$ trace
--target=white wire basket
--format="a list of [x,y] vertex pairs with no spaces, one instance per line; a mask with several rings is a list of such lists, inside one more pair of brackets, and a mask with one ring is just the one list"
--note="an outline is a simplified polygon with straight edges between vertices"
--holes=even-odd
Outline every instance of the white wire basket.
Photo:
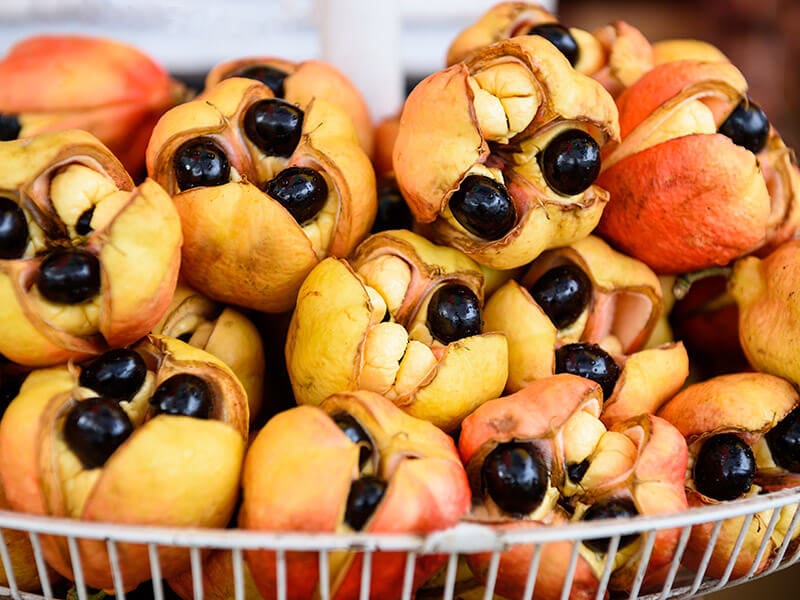
[[[0,587],[0,595],[27,600],[57,597],[43,557],[40,535],[64,536],[67,540],[78,600],[86,600],[91,592],[85,585],[78,547],[80,538],[106,541],[115,594],[120,600],[125,598],[117,545],[124,542],[147,545],[150,562],[153,599],[162,600],[166,596],[158,556],[160,546],[180,547],[189,549],[195,600],[203,599],[203,552],[208,549],[230,550],[233,578],[233,598],[241,600],[245,597],[244,552],[253,548],[276,551],[277,597],[282,600],[290,595],[286,573],[286,556],[293,551],[317,552],[320,578],[318,597],[322,600],[330,599],[330,552],[345,549],[363,553],[359,600],[369,599],[373,554],[382,551],[406,553],[402,600],[412,600],[414,568],[417,556],[428,554],[444,554],[448,556],[441,598],[445,600],[457,600],[456,575],[460,555],[481,552],[492,552],[483,598],[489,600],[493,597],[501,553],[517,544],[534,544],[523,600],[534,598],[542,548],[547,543],[569,541],[572,545],[569,567],[561,593],[561,599],[569,599],[581,541],[594,538],[611,538],[596,598],[604,598],[621,536],[641,533],[640,564],[628,598],[684,598],[715,591],[769,575],[800,561],[800,546],[787,534],[781,545],[772,550],[773,555],[767,567],[756,575],[755,570],[768,550],[770,537],[779,521],[782,507],[792,514],[788,532],[800,525],[800,487],[669,515],[577,523],[561,526],[499,532],[485,526],[464,522],[451,529],[427,535],[321,534],[279,534],[239,530],[182,529],[132,526],[58,519],[0,511],[0,556],[8,577],[8,587]],[[31,542],[42,588],[41,595],[21,591],[16,584],[6,539],[9,529],[26,532]],[[652,550],[656,531],[680,528],[679,544],[662,588],[642,595],[641,586]],[[723,523],[735,517],[745,517],[722,578],[706,578],[706,570]],[[760,512],[772,510],[763,539],[750,569],[744,576],[733,579],[731,574],[752,520]],[[696,574],[682,567],[681,562],[693,526],[713,522],[709,543]]]

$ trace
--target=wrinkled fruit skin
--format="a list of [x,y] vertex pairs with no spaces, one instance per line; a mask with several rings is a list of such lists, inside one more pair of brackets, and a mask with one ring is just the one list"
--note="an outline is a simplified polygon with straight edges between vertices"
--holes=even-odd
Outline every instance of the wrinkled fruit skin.
[[[777,377],[762,373],[738,373],[719,376],[688,387],[678,394],[660,410],[659,415],[676,426],[688,443],[690,458],[686,476],[689,505],[695,507],[715,504],[719,501],[702,494],[695,488],[693,470],[695,459],[705,440],[716,434],[734,434],[749,445],[755,457],[755,481],[746,495],[779,490],[800,484],[800,477],[776,465],[764,435],[800,404],[800,396],[790,383]],[[773,511],[767,510],[755,515],[745,535],[743,544],[730,577],[737,578],[743,576],[753,565]],[[744,517],[724,520],[707,569],[708,576],[718,578],[724,573],[739,535]],[[703,524],[693,527],[683,559],[683,565],[696,570],[704,556],[714,524]],[[763,556],[753,572],[757,574],[769,566],[772,554],[788,534],[794,541],[799,531],[788,532],[793,511],[792,507],[784,507]]]
[[169,77],[168,73],[148,56],[133,47],[106,39],[64,35],[45,35],[27,38],[10,49],[7,55],[0,60],[0,79],[6,83],[0,91],[0,113],[17,114],[22,126],[19,137],[31,137],[42,133],[74,129],[81,129],[92,133],[104,143],[135,177],[144,171],[144,151],[153,128],[161,115],[180,101],[185,94],[183,87]]
[[258,418],[264,398],[265,349],[257,328],[244,314],[230,307],[222,307],[181,282],[176,290],[171,303],[165,315],[153,329],[152,333],[186,340],[191,345],[211,353],[231,368],[247,394],[251,424]]
[[[243,478],[244,500],[240,524],[243,528],[264,531],[353,532],[343,519],[347,499],[354,481],[364,476],[377,476],[387,484],[383,497],[360,531],[368,533],[425,533],[453,526],[469,508],[470,494],[467,479],[452,440],[431,424],[404,414],[388,400],[374,393],[360,391],[333,395],[317,407],[301,406],[277,415],[259,432],[247,454]],[[405,553],[376,552],[373,557],[370,598],[400,598],[406,557]],[[312,598],[319,588],[318,558],[316,552],[287,554],[286,570],[288,599]],[[344,600],[359,597],[362,553],[343,552],[330,562],[330,597]],[[254,550],[246,552],[246,559],[262,597],[269,600],[276,598],[275,552]],[[359,468],[360,448],[347,437],[330,417],[344,412],[355,418],[371,438],[375,454],[363,469]],[[414,585],[419,586],[444,563],[444,556],[425,556],[416,563]],[[297,493],[287,494],[286,489],[293,489]]]
[[[175,289],[179,270],[182,235],[178,215],[163,188],[149,178],[136,188],[124,168],[96,138],[82,130],[42,134],[30,139],[4,143],[0,149],[0,196],[17,201],[26,215],[29,239],[25,254],[15,259],[0,260],[0,320],[4,333],[0,341],[0,353],[17,363],[30,366],[46,366],[99,354],[110,348],[134,343],[151,329],[166,311]],[[46,299],[36,285],[44,253],[64,246],[73,247],[97,260],[100,273],[100,290],[84,302],[64,304]],[[81,215],[92,210],[91,228],[87,235],[79,234],[76,225]]]
[[[0,422],[0,478],[12,509],[39,515],[128,524],[201,527],[225,527],[234,511],[247,437],[248,410],[245,392],[229,368],[214,356],[174,339],[150,335],[133,348],[149,366],[144,385],[129,403],[121,403],[136,428],[101,467],[85,470],[63,438],[64,415],[74,403],[97,394],[78,385],[79,367],[61,366],[32,372]],[[202,377],[214,392],[214,408],[208,420],[181,416],[160,415],[153,417],[148,411],[149,397],[161,382],[181,372]],[[105,541],[84,539],[77,542],[86,585],[111,590],[114,586]],[[125,590],[130,590],[151,577],[146,545],[116,544]],[[65,537],[40,536],[45,559],[58,572],[69,579],[74,578]],[[164,546],[158,550],[162,574],[169,578],[191,567],[188,550]]]
[[[599,385],[572,375],[563,374],[537,381],[517,393],[485,403],[463,422],[459,445],[462,460],[466,466],[474,496],[483,502],[473,502],[472,519],[506,530],[565,524],[580,519],[588,507],[615,501],[632,504],[640,515],[652,515],[686,510],[687,506],[683,483],[687,462],[686,444],[679,432],[663,419],[648,415],[618,422],[607,431],[599,421],[602,398]],[[536,447],[547,463],[551,487],[541,505],[528,515],[516,516],[504,513],[482,492],[480,469],[485,457],[498,445],[512,440],[528,441]],[[543,545],[540,559],[547,568],[539,570],[536,583],[537,597],[548,599],[560,597],[570,559],[572,543],[556,542]],[[522,597],[534,546],[518,545],[501,554],[497,580],[497,593],[509,598]],[[572,585],[572,597],[592,597],[596,594],[604,566],[605,555],[581,544]],[[658,533],[644,579],[645,589],[661,585],[678,543],[679,530],[665,530]],[[638,541],[634,541],[619,553],[609,580],[609,590],[630,591],[638,568]],[[491,553],[467,555],[472,571],[485,582],[491,559]],[[569,481],[569,467],[584,460],[589,464],[579,484]],[[562,507],[565,503],[575,508],[572,516]]]
[[604,155],[603,170],[597,183],[609,191],[614,200],[604,213],[598,231],[619,249],[643,261],[660,274],[682,273],[730,263],[735,258],[759,249],[771,247],[797,232],[798,171],[775,131],[771,131],[767,146],[758,156],[716,131],[746,96],[747,84],[740,72],[729,63],[682,60],[658,65],[618,97],[622,142]]
[[[576,70],[598,80],[614,97],[653,67],[653,51],[649,42],[639,30],[623,21],[615,21],[592,32],[572,27],[567,30],[577,44],[577,60],[573,63]],[[537,4],[530,2],[500,2],[491,7],[475,22],[462,31],[452,42],[447,54],[447,66],[452,65],[465,59],[480,49],[500,40],[527,34],[533,27],[558,24],[557,17]]]
[[[549,142],[563,131],[574,130],[590,135],[600,148],[609,140],[618,138],[617,110],[610,95],[595,81],[574,70],[565,58],[550,42],[539,36],[518,36],[479,50],[464,61],[428,77],[413,90],[404,106],[394,147],[393,164],[398,184],[414,216],[437,241],[456,247],[481,264],[498,269],[509,269],[528,263],[546,249],[567,245],[588,235],[597,223],[609,197],[603,189],[589,181],[582,192],[568,197],[547,186],[538,160]],[[492,239],[478,237],[462,225],[447,203],[469,176],[488,177],[505,187],[513,205],[514,225],[503,235],[493,230]]]
[[[646,349],[644,347],[654,328],[663,309],[662,291],[657,277],[645,264],[615,251],[598,237],[590,236],[563,248],[546,251],[518,277],[503,284],[487,301],[484,313],[487,330],[503,332],[507,337],[509,349],[509,376],[505,391],[512,393],[539,379],[552,376],[555,371],[555,348],[578,342],[598,344],[609,353],[623,370],[612,392],[604,401],[603,422],[607,425],[655,410],[678,391],[688,375],[688,356],[682,344],[673,342]],[[529,292],[546,273],[564,266],[577,267],[591,282],[589,304],[573,323],[559,330]]]
[[466,286],[481,302],[483,278],[476,264],[455,249],[435,245],[409,231],[389,231],[371,236],[360,245],[349,263],[340,259],[326,259],[315,268],[303,284],[289,328],[285,352],[287,367],[297,403],[317,405],[337,390],[367,389],[383,394],[411,415],[430,421],[448,431],[455,429],[463,418],[487,399],[497,397],[502,391],[508,375],[507,343],[503,334],[486,332],[461,338],[446,345],[434,340],[425,323],[429,303],[437,288],[452,283]]
[[[268,86],[254,80],[234,77],[222,81],[194,101],[173,108],[159,120],[147,149],[148,173],[168,190],[179,213],[185,238],[182,273],[188,283],[214,300],[267,312],[285,312],[293,307],[300,284],[314,266],[326,256],[347,256],[369,230],[376,212],[374,171],[359,144],[351,119],[336,106],[318,98],[298,108],[304,112],[300,142],[289,157],[268,156],[248,138],[242,123],[247,110],[258,102],[274,98]],[[269,183],[289,168],[312,169],[324,182],[327,189],[322,210],[310,220],[300,225],[281,203],[266,192]],[[174,162],[185,146],[199,140],[214,146],[231,171],[222,170],[211,186],[179,187]]]

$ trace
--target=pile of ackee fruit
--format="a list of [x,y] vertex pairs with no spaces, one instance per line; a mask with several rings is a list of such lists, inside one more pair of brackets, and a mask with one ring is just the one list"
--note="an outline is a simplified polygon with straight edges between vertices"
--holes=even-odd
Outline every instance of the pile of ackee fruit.
[[[621,20],[591,33],[559,24],[553,15],[532,4],[506,3],[494,7],[452,41],[445,68],[416,85],[398,116],[373,127],[362,98],[345,77],[324,62],[253,57],[217,65],[194,98],[142,53],[112,41],[60,36],[24,40],[0,61],[0,373],[4,413],[0,425],[0,503],[12,511],[114,523],[305,532],[421,533],[450,528],[462,519],[505,530],[674,512],[800,485],[800,293],[800,174],[793,156],[758,105],[749,99],[744,76],[714,47],[690,39],[651,43]],[[772,511],[757,514],[747,530],[731,576],[764,570],[790,531],[791,510],[786,507],[754,568]],[[610,541],[601,539],[580,545],[571,596],[595,597]],[[495,592],[511,600],[523,596],[533,547],[519,544],[501,554]],[[536,598],[559,598],[571,555],[570,542],[543,545]],[[287,553],[288,598],[316,598],[319,593],[318,556],[313,552]],[[371,598],[400,598],[406,555],[377,552],[372,558]],[[330,554],[331,598],[358,598],[363,555],[345,550]],[[85,583],[94,588],[115,589],[106,542],[80,539],[77,545]],[[274,552],[247,550],[247,598],[274,598],[278,588]],[[629,591],[643,553],[641,536],[621,537],[608,586],[613,591]],[[203,554],[204,594],[213,600],[232,597],[231,554],[218,551]],[[187,549],[160,547],[160,573],[182,599],[194,597]],[[19,588],[36,592],[40,584],[26,533],[4,532]],[[644,589],[659,588],[678,545],[679,530],[658,531],[645,573]],[[117,544],[123,589],[131,590],[152,577],[146,545]],[[413,586],[419,599],[441,595],[443,556],[418,556]],[[42,550],[54,580],[75,578],[66,538],[41,535]],[[473,553],[459,569],[459,590],[479,596],[492,556]],[[722,575],[744,519],[724,522],[706,572]],[[711,533],[711,525],[694,527],[682,559],[688,569],[698,568]],[[285,368],[296,406],[279,411],[287,393],[274,385]]]

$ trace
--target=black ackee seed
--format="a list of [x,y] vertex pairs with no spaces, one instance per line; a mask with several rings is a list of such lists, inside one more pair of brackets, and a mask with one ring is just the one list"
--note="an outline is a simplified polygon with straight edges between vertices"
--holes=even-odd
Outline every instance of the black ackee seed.
[[294,105],[279,99],[265,99],[257,102],[250,106],[244,115],[244,130],[250,140],[266,154],[270,156],[289,157],[295,150],[301,138],[304,112]]
[[324,206],[328,196],[328,186],[323,176],[313,169],[302,167],[290,167],[280,172],[277,176],[267,183],[267,193],[287,209],[300,225],[314,218]]
[[10,141],[15,140],[18,138],[21,131],[21,124],[17,116],[13,114],[6,114],[0,113],[0,141]]
[[209,418],[213,407],[213,391],[207,382],[200,377],[186,373],[172,376],[160,384],[149,401],[154,415],[162,414],[188,416],[203,419]]
[[143,385],[147,374],[147,367],[142,357],[136,351],[125,349],[115,349],[107,352],[92,361],[83,367],[79,379],[80,385],[91,389],[102,396],[119,401],[123,400],[128,401],[133,398]]
[[733,433],[713,435],[705,441],[696,457],[693,474],[695,488],[704,495],[720,501],[737,499],[750,490],[754,477],[756,465],[754,455],[749,445]]
[[550,41],[568,60],[573,67],[577,63],[579,56],[579,48],[577,42],[567,28],[557,23],[549,23],[537,25],[528,30],[528,35],[538,35]]
[[548,470],[538,450],[530,442],[507,442],[498,445],[488,454],[481,468],[482,479],[485,490],[498,507],[509,514],[524,515],[533,512],[540,504],[544,497],[548,487]]
[[359,454],[359,467],[362,468],[372,456],[373,450],[373,446],[371,440],[365,431],[352,415],[345,413],[340,413],[332,416],[332,419],[348,438],[355,444],[360,445]]
[[227,157],[224,152],[213,140],[206,138],[196,138],[186,142],[179,147],[173,158],[173,164],[176,179],[179,189],[183,191],[197,187],[214,186],[222,185],[230,181],[230,165]]
[[800,473],[800,408],[796,408],[767,433],[766,438],[773,460],[780,466],[794,473]]
[[29,237],[27,222],[23,211],[19,205],[10,198],[0,197],[0,259],[14,259],[22,257],[27,246]]
[[[629,518],[639,515],[632,501],[625,499],[616,499],[605,502],[593,504],[586,511],[583,516],[583,520],[589,521],[594,520],[624,518]],[[596,552],[607,553],[610,542],[610,538],[602,538],[600,539],[588,539],[584,540],[584,545]],[[635,533],[621,536],[619,542],[618,549],[622,549],[636,540],[639,534]]]
[[79,235],[86,236],[92,232],[91,221],[96,207],[92,206],[81,214],[76,222],[75,229]]
[[545,272],[530,288],[530,294],[557,328],[562,329],[574,323],[590,303],[592,288],[591,281],[582,269],[574,264],[570,263],[552,268]]
[[569,196],[581,193],[591,186],[599,175],[601,166],[600,148],[596,141],[588,134],[580,130],[575,129],[565,131],[553,138],[544,150],[539,156],[540,166],[548,185],[558,193]]
[[450,197],[449,207],[454,217],[466,230],[480,238],[488,240],[497,240],[509,233],[514,226],[516,219],[516,212],[512,201],[504,185],[495,181],[491,178],[479,175],[470,175],[462,181],[457,191]]
[[588,469],[590,465],[589,459],[585,459],[579,463],[568,464],[566,468],[569,479],[574,483],[580,483]]
[[719,132],[729,138],[736,144],[743,147],[752,152],[757,154],[765,147],[768,137],[770,126],[768,119],[765,113],[759,106],[748,99],[741,102],[720,126]]
[[386,490],[387,483],[375,476],[364,476],[352,482],[347,500],[345,515],[345,521],[354,531],[360,531],[371,517],[381,500]]
[[100,270],[100,265],[96,256],[80,249],[60,249],[52,251],[41,263],[37,283],[42,296],[53,302],[67,304],[77,304],[91,299],[99,292],[101,283]]
[[64,426],[64,438],[70,448],[81,461],[85,468],[91,469],[102,466],[113,453],[129,436],[133,430],[133,426],[128,416],[115,400],[96,397],[77,402],[67,414]]
[[395,182],[383,184],[378,190],[378,208],[376,217],[370,233],[377,233],[383,231],[399,229],[406,229],[411,230],[413,227],[413,218],[409,208]]
[[438,288],[432,295],[428,305],[426,325],[434,338],[445,345],[463,338],[481,334],[483,324],[480,303],[474,292],[465,286],[458,284],[448,284]]
[[555,373],[569,373],[589,379],[599,384],[602,388],[604,400],[608,399],[612,394],[617,381],[621,372],[620,368],[610,355],[598,345],[585,343],[574,343],[565,345],[557,349],[555,355]]
[[265,84],[272,91],[276,98],[283,98],[285,95],[284,83],[288,73],[273,67],[266,65],[253,65],[240,70],[230,75],[230,77],[240,77],[257,80]]

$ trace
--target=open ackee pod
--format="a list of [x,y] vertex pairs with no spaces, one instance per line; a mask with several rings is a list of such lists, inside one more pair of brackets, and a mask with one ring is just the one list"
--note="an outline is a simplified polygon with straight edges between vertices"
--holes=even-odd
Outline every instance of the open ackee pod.
[[567,28],[560,24],[556,16],[537,4],[526,2],[501,2],[493,6],[476,21],[461,32],[452,42],[447,52],[447,66],[452,65],[465,59],[477,50],[500,40],[525,35],[540,35],[555,45],[568,59],[576,71],[591,76],[600,82],[612,95],[616,95],[636,80],[653,66],[653,52],[649,42],[638,29],[623,21],[615,21],[592,32],[573,27]]
[[[227,365],[208,353],[171,338],[150,335],[131,349],[113,350],[84,365],[68,365],[35,371],[28,376],[0,423],[0,478],[12,509],[40,515],[127,524],[196,527],[225,527],[233,512],[238,494],[240,472],[247,440],[248,410],[245,392]],[[77,544],[84,580],[91,587],[110,589],[115,586],[105,541],[79,538]],[[116,546],[124,589],[130,590],[151,577],[147,545],[121,543]],[[75,578],[66,537],[40,535],[44,557],[54,569],[69,579]],[[190,568],[189,549],[163,546],[158,551],[162,576],[170,577]]]
[[487,300],[484,313],[486,330],[505,333],[509,348],[509,375],[506,390],[513,393],[538,379],[551,376],[561,368],[560,354],[591,352],[615,365],[607,364],[608,382],[603,385],[605,396],[603,420],[607,424],[655,410],[678,391],[688,375],[688,357],[680,342],[643,350],[662,310],[662,292],[657,276],[643,263],[617,252],[597,237],[590,236],[565,247],[544,252],[515,280],[508,281]]
[[373,126],[368,107],[361,93],[343,73],[327,62],[316,60],[309,60],[296,62],[276,57],[256,56],[227,61],[218,64],[209,71],[205,80],[206,89],[212,88],[222,80],[233,77],[240,77],[257,80],[268,86],[276,98],[284,99],[303,108],[315,98],[321,99],[336,105],[349,115],[355,127],[362,147],[367,155],[372,156],[374,144],[374,135]]
[[0,235],[0,322],[4,331],[0,339],[0,353],[12,361],[29,366],[46,366],[103,353],[110,348],[131,344],[147,333],[166,311],[177,283],[182,237],[179,217],[166,192],[149,178],[136,188],[120,162],[91,134],[76,130],[38,135],[33,138],[0,144],[0,213],[5,227]]
[[[800,396],[788,381],[763,373],[739,373],[720,376],[689,386],[663,407],[658,414],[672,423],[685,437],[689,447],[689,460],[686,475],[686,490],[690,507],[704,506],[800,485],[800,462],[797,451],[797,433],[800,423]],[[730,575],[734,579],[744,576],[753,566],[774,511],[768,510],[756,514],[750,522]],[[723,521],[705,573],[717,579],[725,573],[745,519],[738,517]],[[788,531],[795,507],[790,505],[780,509],[780,515],[754,574],[761,572],[769,565],[773,554],[789,534],[794,541],[800,532],[800,528]],[[705,523],[693,527],[682,562],[691,569],[697,570],[706,552],[715,523]]]
[[410,231],[387,231],[369,237],[358,247],[350,262],[327,258],[312,271],[301,288],[286,341],[287,368],[297,403],[317,405],[335,391],[365,389],[384,395],[409,414],[432,422],[448,431],[456,428],[461,420],[485,400],[498,396],[505,386],[508,370],[507,343],[502,333],[484,332],[482,317],[483,278],[477,264],[453,248],[435,245]]
[[[558,525],[573,521],[651,515],[684,510],[687,506],[683,485],[687,456],[686,445],[680,433],[664,420],[648,415],[617,423],[608,431],[599,419],[602,403],[600,388],[592,382],[566,373],[538,381],[512,395],[485,403],[464,421],[458,446],[469,477],[474,500],[471,519],[502,529],[512,529]],[[610,540],[588,540],[580,545],[571,592],[575,597],[591,597],[597,593]],[[572,542],[544,543],[540,560],[547,568],[539,570],[535,588],[538,598],[560,598],[572,551]],[[508,598],[522,598],[534,547],[522,544],[501,553],[495,591]],[[630,590],[641,556],[641,542],[637,536],[624,536],[614,557],[609,589],[619,591]],[[645,588],[661,584],[677,547],[679,530],[658,531],[645,574]],[[468,554],[469,566],[478,577],[485,577],[491,561],[491,553]]]
[[180,215],[185,239],[182,273],[188,283],[212,299],[267,312],[283,312],[293,308],[298,288],[309,271],[326,256],[347,256],[369,230],[375,215],[375,179],[371,164],[359,145],[350,117],[332,104],[318,98],[301,107],[276,99],[270,89],[259,81],[235,77],[223,80],[194,101],[172,108],[157,124],[147,150],[148,171],[171,195]]
[[660,64],[618,97],[622,142],[606,151],[598,184],[607,189],[614,199],[600,221],[599,232],[621,250],[647,263],[657,273],[681,273],[726,264],[738,257],[760,249],[768,249],[794,235],[800,223],[798,196],[800,178],[792,155],[760,109],[747,98],[747,85],[741,73],[729,63],[682,60]]
[[223,306],[207,298],[183,283],[179,283],[167,312],[158,324],[153,328],[152,333],[177,338],[214,355],[230,367],[245,390],[248,398],[250,424],[259,416],[264,396],[265,354],[262,340],[256,326],[242,313],[230,307]]
[[[244,500],[239,520],[242,528],[273,532],[406,533],[423,534],[455,525],[469,507],[470,493],[466,476],[451,438],[433,425],[405,414],[387,399],[368,391],[335,394],[317,406],[300,406],[274,416],[257,435],[246,456],[243,480]],[[319,553],[311,550],[286,552],[286,598],[299,600],[319,596]],[[387,599],[401,598],[406,561],[404,552],[375,552],[372,557],[369,597]],[[359,598],[363,553],[343,549],[329,553],[330,597],[341,600]],[[275,599],[278,588],[275,551],[249,550],[244,555],[264,600]],[[428,555],[417,557],[413,587],[421,585],[447,558],[442,555]]]
[[49,132],[77,129],[88,131],[101,140],[134,176],[138,177],[144,169],[144,153],[151,132],[161,114],[183,99],[185,91],[181,84],[171,79],[166,71],[149,57],[131,46],[107,39],[70,35],[41,35],[27,38],[11,47],[6,55],[0,59],[0,78],[4,83],[0,92],[0,141],[26,138]]
[[474,52],[467,60],[431,75],[415,87],[404,105],[394,149],[393,164],[398,184],[416,220],[427,227],[437,241],[456,247],[481,264],[507,270],[528,263],[546,249],[567,245],[588,235],[597,224],[609,195],[593,183],[600,169],[600,148],[610,139],[618,139],[617,111],[611,96],[596,81],[574,70],[556,47],[540,36],[524,36],[505,40]]

